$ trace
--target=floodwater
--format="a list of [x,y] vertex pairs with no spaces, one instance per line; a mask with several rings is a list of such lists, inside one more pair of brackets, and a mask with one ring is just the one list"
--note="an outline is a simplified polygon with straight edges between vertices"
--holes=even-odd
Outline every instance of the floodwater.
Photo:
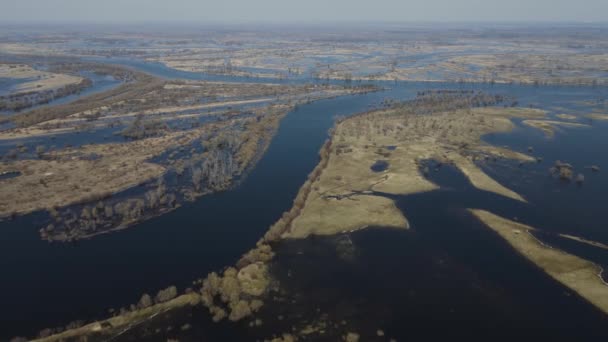
[[[576,336],[600,336],[607,321],[603,315],[515,254],[506,244],[462,211],[471,206],[485,208],[498,214],[553,231],[568,232],[608,244],[608,233],[601,228],[601,195],[608,192],[608,176],[604,171],[592,174],[582,187],[557,182],[546,171],[555,158],[570,162],[583,172],[590,162],[608,170],[608,156],[601,153],[608,144],[607,126],[594,121],[589,129],[565,129],[550,141],[539,131],[521,127],[512,135],[486,136],[487,141],[521,150],[533,145],[535,154],[544,158],[544,162],[520,168],[502,160],[483,166],[489,173],[527,198],[531,204],[525,205],[471,189],[461,175],[445,167],[430,176],[447,189],[428,194],[395,199],[413,225],[410,232],[371,229],[347,235],[279,243],[274,272],[294,294],[301,293],[308,304],[284,308],[310,317],[339,305],[328,317],[349,320],[365,335],[383,329],[399,340],[436,334],[446,337],[451,330],[463,336],[474,336],[475,328],[491,337],[527,332],[545,337]],[[476,89],[516,97],[520,105],[547,108],[554,113],[570,110],[573,114],[592,108],[579,101],[607,98],[607,88],[460,85],[439,83],[377,83],[388,88],[383,91],[319,101],[303,105],[287,115],[262,160],[235,189],[202,198],[179,209],[122,231],[74,243],[50,243],[40,240],[38,230],[44,223],[44,215],[38,213],[0,223],[0,266],[6,276],[0,286],[2,338],[18,334],[31,334],[43,328],[67,324],[72,319],[106,317],[106,310],[135,303],[143,292],[153,293],[172,284],[184,290],[192,281],[236,262],[290,206],[298,190],[318,161],[318,153],[336,116],[352,115],[379,105],[384,98],[412,99],[417,91],[427,89]],[[157,64],[130,62],[130,66],[171,78],[196,78],[199,74],[179,72]],[[604,265],[608,264],[606,253],[568,242],[563,247]],[[268,304],[264,315],[274,315],[279,306]]]
[[370,169],[374,172],[381,172],[387,170],[389,166],[389,163],[386,161],[382,160],[378,160],[372,165],[371,165]]

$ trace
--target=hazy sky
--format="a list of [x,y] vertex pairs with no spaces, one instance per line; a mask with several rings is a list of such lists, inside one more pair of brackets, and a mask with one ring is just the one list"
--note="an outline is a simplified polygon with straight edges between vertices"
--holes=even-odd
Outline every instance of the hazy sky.
[[227,22],[242,21],[256,22],[381,21],[608,21],[608,0],[414,0],[212,0],[0,0],[0,22],[39,21],[55,21],[137,22],[148,21]]

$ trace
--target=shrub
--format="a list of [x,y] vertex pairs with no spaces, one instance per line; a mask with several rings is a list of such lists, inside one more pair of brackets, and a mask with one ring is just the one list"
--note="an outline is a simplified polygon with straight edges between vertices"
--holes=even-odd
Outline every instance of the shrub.
[[167,288],[158,292],[155,298],[155,302],[157,303],[161,303],[166,302],[176,297],[177,295],[177,289],[175,286],[171,286]]
[[46,151],[46,147],[43,145],[38,145],[36,148],[36,153],[39,157],[43,155],[42,154]]
[[559,175],[560,179],[568,181],[572,180],[573,174],[572,169],[564,167],[559,169]]
[[231,306],[231,312],[228,318],[232,321],[238,321],[245,317],[251,315],[252,311],[250,306],[248,302],[244,300],[239,300],[239,301],[232,305]]
[[137,306],[140,309],[146,308],[151,306],[153,303],[151,297],[147,294],[143,294]]

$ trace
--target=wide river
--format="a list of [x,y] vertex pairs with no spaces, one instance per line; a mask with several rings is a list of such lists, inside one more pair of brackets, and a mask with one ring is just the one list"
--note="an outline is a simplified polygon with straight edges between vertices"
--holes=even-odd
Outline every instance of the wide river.
[[[244,181],[232,190],[204,197],[168,214],[147,221],[127,230],[73,243],[49,243],[40,239],[38,232],[43,217],[35,214],[0,223],[0,266],[3,276],[0,285],[0,303],[4,304],[0,316],[0,340],[13,335],[33,333],[45,327],[64,325],[74,319],[104,317],[109,309],[136,302],[142,293],[155,293],[160,289],[173,284],[184,290],[194,280],[232,264],[256,243],[270,225],[289,209],[298,190],[318,161],[318,151],[325,140],[336,116],[347,116],[366,110],[387,98],[402,100],[414,98],[418,91],[426,89],[475,89],[516,97],[522,107],[530,105],[548,109],[554,114],[587,110],[583,100],[608,99],[608,88],[558,87],[539,87],[515,85],[475,85],[440,83],[379,82],[386,90],[374,93],[323,100],[300,106],[286,116],[266,153]],[[546,170],[555,159],[570,161],[582,170],[584,166],[595,164],[608,166],[608,154],[602,153],[608,146],[607,124],[594,121],[590,129],[568,130],[549,141],[538,131],[519,127],[513,134],[486,137],[489,142],[513,146],[521,151],[533,145],[537,154],[544,157],[547,162],[528,167],[529,175],[524,177],[521,169],[495,166],[487,171],[528,198],[536,210],[526,209],[533,222],[556,223],[560,232],[570,229],[573,234],[608,243],[608,232],[600,222],[605,210],[603,194],[608,193],[608,177],[603,173],[595,174],[584,187],[566,186],[556,182],[548,176]],[[210,76],[174,70],[155,63],[120,60],[115,61],[161,77],[259,82],[263,80]],[[602,265],[608,265],[608,253],[577,246],[564,246],[576,250]],[[506,206],[500,201],[485,203],[489,208],[509,217],[518,216],[519,205]],[[455,201],[451,194],[434,207],[415,206],[419,215],[446,209],[441,203],[453,209]],[[467,249],[469,259],[483,260],[487,248]],[[594,310],[587,304],[581,303],[583,310]],[[442,233],[434,228],[429,236]],[[471,265],[483,269],[486,265]],[[470,196],[463,190],[462,196]]]

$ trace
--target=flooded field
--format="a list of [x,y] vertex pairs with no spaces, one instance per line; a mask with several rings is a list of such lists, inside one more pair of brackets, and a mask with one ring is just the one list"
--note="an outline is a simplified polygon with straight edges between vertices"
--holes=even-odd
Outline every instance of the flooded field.
[[[74,41],[53,47],[54,52],[79,51],[81,61],[120,68],[144,78],[150,88],[135,88],[133,97],[113,103],[118,88],[137,85],[137,80],[125,82],[109,76],[83,72],[94,84],[79,94],[73,94],[32,109],[34,113],[50,113],[52,120],[32,121],[27,112],[14,122],[2,123],[0,187],[37,172],[49,177],[71,177],[32,166],[63,162],[103,169],[103,157],[112,155],[129,174],[151,173],[94,200],[59,199],[55,204],[5,216],[0,223],[0,266],[8,276],[0,283],[0,341],[18,335],[33,336],[43,329],[81,320],[80,325],[142,308],[141,297],[175,285],[177,293],[199,297],[202,277],[240,263],[244,253],[261,244],[271,245],[273,256],[267,263],[271,283],[260,310],[235,322],[213,322],[214,318],[203,305],[180,305],[150,316],[119,333],[104,330],[89,340],[107,339],[165,341],[263,340],[289,333],[313,340],[336,341],[357,335],[362,341],[465,338],[606,339],[606,313],[563,282],[559,282],[477,218],[470,209],[487,211],[516,223],[535,228],[529,234],[540,243],[593,263],[603,270],[608,266],[608,233],[603,222],[604,194],[608,192],[608,121],[602,120],[607,109],[608,87],[587,82],[589,69],[568,78],[564,70],[542,82],[514,72],[499,80],[481,79],[489,69],[505,67],[500,60],[489,62],[484,55],[509,52],[498,44],[484,45],[473,39],[460,47],[421,45],[375,52],[372,42],[340,51],[324,43],[302,58],[297,52],[277,57],[275,45],[265,46],[263,55],[241,48],[231,50],[231,69],[204,53],[226,54],[224,43],[210,42],[200,50],[178,53],[159,40],[150,39],[146,49],[130,41],[121,43],[133,53],[108,52],[107,41]],[[389,211],[382,201],[369,215],[403,218],[399,226],[367,225],[330,234],[300,234],[289,230],[278,238],[263,240],[272,225],[286,220],[301,189],[315,184],[313,175],[325,149],[338,123],[376,111],[390,110],[410,101],[434,101],[436,94],[483,100],[464,110],[477,115],[484,110],[499,117],[508,129],[482,135],[480,143],[499,149],[480,158],[471,155],[469,169],[451,158],[416,160],[416,173],[437,187],[404,194],[373,188],[334,195],[329,188],[327,198],[337,201],[358,201],[357,196],[376,197],[395,205]],[[402,146],[382,141],[370,147],[373,158],[361,158],[361,171],[387,179],[403,165],[389,156],[402,154]],[[467,171],[483,172],[509,192],[486,190]],[[129,221],[109,218],[125,202],[139,214]],[[470,140],[458,145],[443,147],[444,154],[468,152]],[[223,169],[228,176],[213,183],[207,169]],[[386,137],[390,128],[351,135]],[[0,79],[0,95],[19,83]],[[43,178],[26,184],[51,192]],[[52,109],[78,104],[68,116]],[[78,107],[90,95],[100,106]],[[422,134],[419,142],[432,145],[436,136]],[[532,54],[551,53],[550,49],[528,47]],[[474,64],[463,66],[462,58],[474,55]],[[338,137],[334,149],[348,150]],[[175,97],[158,106],[167,92]],[[587,80],[579,84],[566,84],[574,78]],[[92,45],[105,53],[84,51]],[[417,117],[438,114],[419,110]],[[608,276],[599,271],[598,277],[604,284]],[[180,46],[193,48],[198,45],[190,41]],[[204,164],[212,156],[221,162]]]

